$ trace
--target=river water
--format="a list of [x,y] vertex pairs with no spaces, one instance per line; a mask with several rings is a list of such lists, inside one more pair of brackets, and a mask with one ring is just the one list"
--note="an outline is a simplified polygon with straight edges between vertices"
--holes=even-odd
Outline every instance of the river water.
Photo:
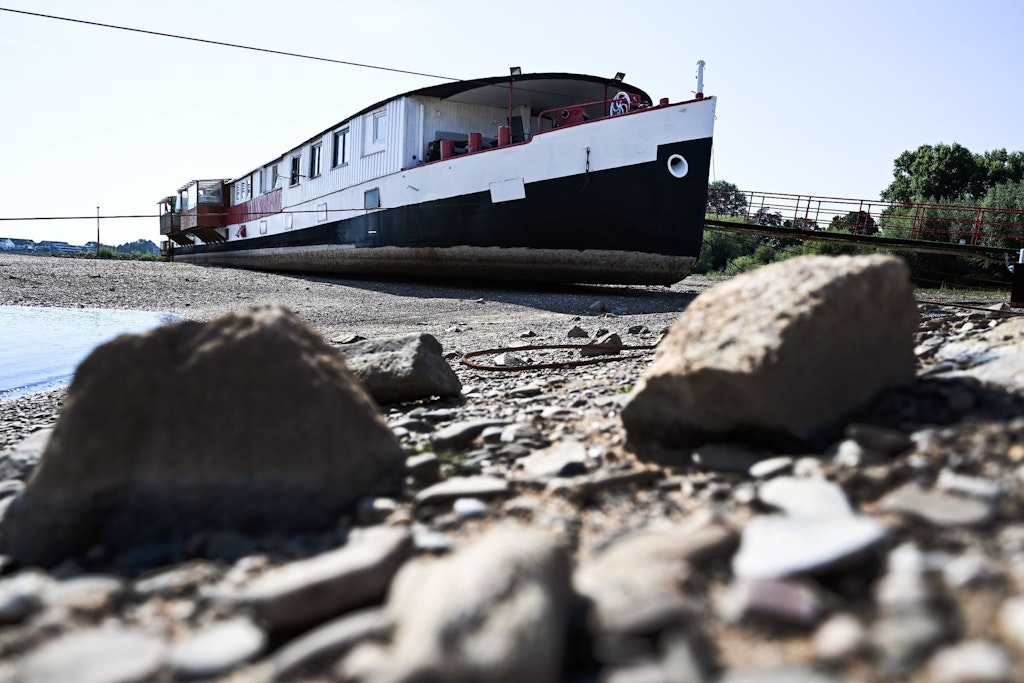
[[55,388],[69,383],[78,364],[98,345],[124,333],[141,332],[180,318],[172,314],[146,311],[91,309],[77,309],[16,306],[0,306],[0,400]]

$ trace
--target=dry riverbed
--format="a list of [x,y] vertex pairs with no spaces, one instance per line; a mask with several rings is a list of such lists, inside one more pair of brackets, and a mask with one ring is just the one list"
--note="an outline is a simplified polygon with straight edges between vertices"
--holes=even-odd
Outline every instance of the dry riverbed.
[[[552,286],[355,279],[264,273],[163,263],[78,260],[0,255],[0,305],[88,307],[165,311],[200,321],[259,303],[287,306],[331,343],[422,332],[436,336],[464,386],[460,397],[383,407],[384,416],[410,456],[440,452],[440,477],[484,475],[514,481],[522,458],[566,443],[577,440],[584,445],[576,476],[514,485],[505,499],[467,488],[456,505],[425,506],[405,497],[372,502],[346,523],[410,528],[418,555],[444,554],[511,518],[558,534],[579,566],[594,567],[594,558],[640,529],[685,529],[711,519],[729,534],[692,540],[673,569],[686,602],[667,604],[642,593],[604,617],[605,635],[591,639],[593,626],[571,622],[564,664],[565,680],[627,682],[904,680],[908,681],[1024,681],[1024,387],[998,389],[970,377],[937,382],[930,374],[958,366],[949,349],[971,354],[1013,314],[992,309],[1008,296],[919,292],[921,322],[916,336],[919,382],[887,392],[855,417],[865,425],[812,452],[762,451],[748,446],[706,451],[701,466],[660,467],[636,461],[619,416],[621,397],[637,383],[654,354],[598,365],[517,372],[482,372],[458,363],[461,354],[481,349],[574,343],[616,332],[626,345],[652,345],[712,280],[696,276],[670,287]],[[131,647],[131,631],[163,634],[180,646],[233,616],[209,599],[208,586],[244,583],[310,552],[286,547],[232,561],[193,559],[158,574],[86,585],[85,579],[104,568],[66,563],[20,593],[0,582],[0,675],[14,674],[26,652],[34,652],[36,671],[52,672],[81,653],[50,638],[110,621],[119,625],[95,642],[96,651]],[[803,503],[816,515],[844,505],[886,525],[886,537],[852,567],[827,556],[793,580],[737,581],[730,561],[739,533],[769,511]],[[382,655],[371,647],[338,644],[347,636],[336,632],[330,661],[312,656],[289,670],[281,658],[296,655],[276,630],[273,641],[239,651],[223,670],[235,680],[361,680],[360,667]],[[65,394],[60,390],[0,402],[0,452],[53,423]],[[837,532],[808,530],[785,538],[784,559],[841,541]],[[154,656],[139,668],[155,680],[184,680],[193,674],[174,660]],[[504,428],[470,432],[440,450],[438,435],[449,427],[489,419]],[[0,479],[23,480],[29,472],[24,465],[0,457]],[[552,351],[508,351],[532,364],[568,358]],[[222,635],[216,648],[221,656],[239,641]],[[11,594],[34,607],[11,609]],[[607,560],[604,578],[624,569]],[[905,488],[914,482],[927,485],[924,493]],[[258,620],[244,629],[270,628]],[[57,590],[77,578],[75,590]]]

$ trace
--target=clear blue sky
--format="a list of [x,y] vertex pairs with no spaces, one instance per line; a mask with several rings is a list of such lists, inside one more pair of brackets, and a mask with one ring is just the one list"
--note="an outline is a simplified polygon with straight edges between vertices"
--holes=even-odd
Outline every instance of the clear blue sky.
[[[656,98],[687,99],[695,86],[695,61],[706,60],[705,92],[719,96],[712,177],[736,183],[741,189],[874,199],[891,180],[893,158],[923,143],[958,142],[976,153],[1001,147],[1024,151],[1024,95],[1022,91],[1024,4],[1015,0],[802,2],[652,0],[518,3],[404,0],[180,0],[160,3],[129,0],[0,0],[0,6],[461,78],[503,75],[515,64],[527,71],[565,71],[609,76],[618,71]],[[369,104],[437,80],[171,40],[0,12],[0,217],[85,215],[154,214],[158,200],[193,178],[239,176]],[[0,222],[0,236],[66,240],[79,245],[96,237],[93,221]],[[140,238],[159,240],[156,218],[102,221],[103,242],[116,244]]]

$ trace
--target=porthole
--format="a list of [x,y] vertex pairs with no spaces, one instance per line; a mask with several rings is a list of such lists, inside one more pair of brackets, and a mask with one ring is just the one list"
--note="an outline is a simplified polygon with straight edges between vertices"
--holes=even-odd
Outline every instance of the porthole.
[[676,178],[682,178],[688,174],[688,163],[684,157],[678,154],[673,154],[668,158],[667,165],[669,173]]

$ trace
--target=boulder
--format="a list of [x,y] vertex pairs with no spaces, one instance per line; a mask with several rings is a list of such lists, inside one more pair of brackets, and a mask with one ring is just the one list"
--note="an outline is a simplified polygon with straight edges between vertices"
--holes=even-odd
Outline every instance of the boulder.
[[884,256],[832,257],[805,256],[770,265],[716,286],[699,296],[676,321],[622,413],[624,425],[635,443],[650,442],[663,448],[688,447],[735,438],[743,440],[770,437],[786,442],[819,440],[848,412],[862,405],[880,390],[912,380],[915,376],[913,337],[918,317],[907,266],[897,258]]
[[400,487],[405,458],[400,446],[377,412],[376,406],[351,375],[342,356],[288,310],[278,307],[264,307],[226,315],[209,323],[185,322],[165,326],[140,335],[124,335],[97,348],[77,369],[64,409],[35,473],[4,516],[0,547],[20,563],[50,565],[99,545],[114,553],[145,544],[180,542],[199,530],[222,529],[253,535],[329,528],[364,495]]
[[568,555],[544,533],[517,527],[498,527],[454,555],[438,560],[421,560],[406,564],[394,580],[386,609],[395,621],[393,653],[385,666],[368,679],[374,683],[428,681],[488,681],[492,683],[553,683],[560,680],[570,591]]
[[341,349],[349,368],[363,387],[377,402],[381,404],[415,400],[437,396],[459,395],[462,383],[442,355],[442,345],[431,335],[423,333],[391,338],[367,340],[350,344]]

